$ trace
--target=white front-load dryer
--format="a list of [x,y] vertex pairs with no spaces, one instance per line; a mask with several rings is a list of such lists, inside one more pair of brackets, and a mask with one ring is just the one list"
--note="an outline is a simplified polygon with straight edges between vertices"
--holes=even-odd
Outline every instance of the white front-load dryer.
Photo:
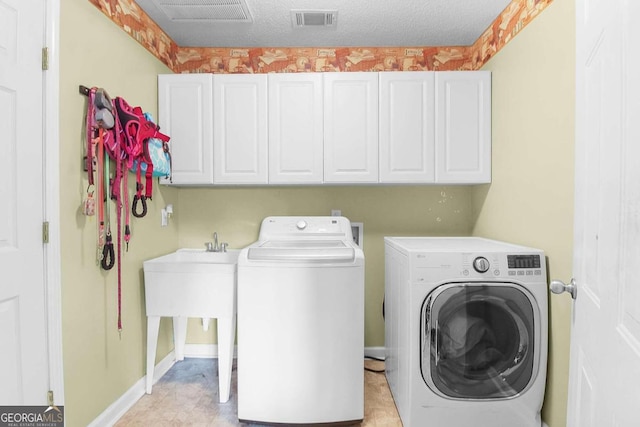
[[547,283],[544,253],[539,250],[481,238],[463,238],[385,237],[385,312],[386,376],[404,427],[415,427],[428,425],[454,427],[541,427],[540,413],[545,391],[547,356]]

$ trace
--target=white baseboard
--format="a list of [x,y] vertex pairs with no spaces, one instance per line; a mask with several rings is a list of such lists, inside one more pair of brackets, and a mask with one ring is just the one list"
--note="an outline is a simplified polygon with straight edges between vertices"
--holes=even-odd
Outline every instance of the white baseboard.
[[[217,344],[185,344],[184,355],[189,358],[218,358],[218,348]],[[237,357],[237,346],[234,346],[234,358]]]
[[[112,427],[145,393],[146,375],[139,380],[128,390],[88,425],[88,427]],[[175,353],[172,351],[155,366],[153,385],[175,364]]]
[[385,347],[365,347],[364,352],[365,357],[371,357],[379,359],[384,359],[385,357]]

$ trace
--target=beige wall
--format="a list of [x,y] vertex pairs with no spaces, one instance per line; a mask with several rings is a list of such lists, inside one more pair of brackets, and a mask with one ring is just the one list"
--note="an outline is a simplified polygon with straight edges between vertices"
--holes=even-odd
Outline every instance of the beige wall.
[[[105,87],[112,96],[121,95],[131,103],[142,106],[156,116],[156,74],[170,72],[164,66],[87,1],[63,0],[61,4],[60,43],[60,200],[62,267],[63,344],[66,420],[69,427],[86,426],[144,375],[146,333],[141,266],[142,260],[173,250],[177,245],[177,227],[160,228],[160,209],[167,202],[177,202],[177,190],[156,187],[147,218],[132,220],[133,235],[129,250],[123,257],[123,331],[120,339],[116,325],[116,268],[105,274],[95,265],[96,217],[84,217],[79,210],[87,183],[82,167],[83,145],[82,141],[84,98],[78,91],[79,84]],[[163,325],[159,352],[163,357],[171,350],[170,323]],[[115,233],[115,217],[111,225]]]
[[[556,0],[483,68],[492,71],[492,107],[493,181],[491,185],[476,188],[473,192],[473,202],[477,217],[473,231],[474,235],[491,237],[544,249],[547,255],[550,277],[566,280],[571,277],[573,224],[574,75],[575,47],[574,0]],[[569,297],[550,295],[550,347],[547,389],[543,417],[550,427],[563,427],[566,421],[569,343],[571,303]]]
[[[409,186],[361,187],[347,186],[340,187],[223,188],[219,189],[181,189],[179,193],[179,212],[175,213],[180,228],[180,247],[203,247],[203,242],[211,240],[211,234],[217,230],[220,241],[228,242],[232,248],[244,247],[257,239],[260,223],[264,217],[272,215],[329,215],[332,209],[340,209],[343,215],[352,221],[364,223],[365,281],[365,346],[384,346],[384,327],[381,308],[384,291],[384,250],[383,237],[391,235],[465,235],[471,232],[470,187]],[[187,343],[215,343],[215,327],[204,333],[194,320],[190,322]]]

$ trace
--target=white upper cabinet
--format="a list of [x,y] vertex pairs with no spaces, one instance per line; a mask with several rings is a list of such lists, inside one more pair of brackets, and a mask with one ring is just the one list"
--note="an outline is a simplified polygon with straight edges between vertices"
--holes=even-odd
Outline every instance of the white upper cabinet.
[[436,72],[436,183],[491,183],[491,74],[487,71],[475,72]]
[[342,73],[323,73],[324,89],[324,181],[328,183],[378,183],[378,73],[366,72],[346,72]]
[[355,184],[393,183],[402,184],[474,184],[491,182],[491,73],[485,71],[467,72],[349,72],[215,75],[209,74],[159,75],[159,123],[163,132],[171,136],[172,166],[172,185]]
[[380,183],[433,183],[435,178],[434,140],[435,136],[435,101],[434,72],[380,72],[379,76],[380,98],[379,145],[380,161]]
[[269,169],[269,183],[278,184],[321,184],[323,180],[323,104],[322,75],[318,73],[273,73],[268,75]]
[[[162,132],[171,137],[170,146],[172,157],[172,171],[171,184],[213,184],[213,157],[212,134],[213,130],[212,109],[212,74],[191,74],[187,79],[185,75],[158,75],[159,124]],[[162,178],[161,182],[168,183],[169,179]]]
[[214,126],[213,143],[214,165],[214,184],[266,184],[268,180],[267,89],[267,74],[240,75],[213,75],[213,116]]

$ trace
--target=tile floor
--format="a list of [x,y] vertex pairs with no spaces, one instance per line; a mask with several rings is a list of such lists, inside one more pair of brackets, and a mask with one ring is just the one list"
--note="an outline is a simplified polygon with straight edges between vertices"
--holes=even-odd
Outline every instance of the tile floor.
[[[237,417],[237,380],[235,368],[232,376],[231,397],[228,403],[218,403],[217,368],[217,359],[206,359],[188,358],[181,362],[178,362],[155,384],[151,395],[145,395],[116,423],[114,427],[172,427],[191,426],[222,427],[233,426],[258,427],[258,424],[239,423]],[[384,374],[365,371],[365,417],[360,427],[401,427],[402,425],[387,384]],[[377,370],[384,369],[384,362],[366,360],[364,366]]]

